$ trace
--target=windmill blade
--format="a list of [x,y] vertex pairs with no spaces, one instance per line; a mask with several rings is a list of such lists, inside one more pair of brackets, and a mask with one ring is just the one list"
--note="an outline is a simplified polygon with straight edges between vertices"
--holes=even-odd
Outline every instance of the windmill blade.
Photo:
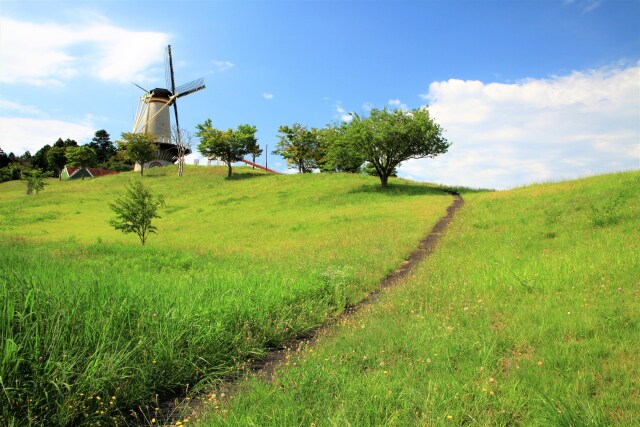
[[131,83],[133,84],[142,90],[147,93],[149,93],[149,91],[137,84],[133,82]]
[[177,141],[174,142],[179,145],[181,142],[181,138],[179,122],[178,115],[177,103],[177,99],[173,99],[173,104],[175,117],[176,135]]
[[174,73],[172,58],[171,45],[167,45],[167,51],[165,63],[165,75],[167,82],[167,89],[171,90],[171,91],[175,96],[176,91]]
[[191,82],[182,85],[178,87],[174,93],[174,97],[175,96],[179,98],[206,88],[204,84],[204,80],[202,77]]

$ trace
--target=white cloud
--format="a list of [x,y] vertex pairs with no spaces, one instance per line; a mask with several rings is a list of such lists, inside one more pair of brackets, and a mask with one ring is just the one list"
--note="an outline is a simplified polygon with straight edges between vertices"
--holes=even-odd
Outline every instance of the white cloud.
[[213,61],[213,63],[215,65],[217,73],[218,72],[223,72],[228,70],[234,67],[236,65],[231,62],[226,60],[217,60]]
[[58,120],[39,119],[27,118],[14,118],[0,117],[0,146],[7,153],[12,152],[19,155],[29,150],[33,154],[47,144],[52,145],[60,138],[66,139],[69,138],[81,143],[86,142],[95,135],[95,127],[90,123],[75,123]]
[[103,80],[125,82],[142,79],[145,71],[151,64],[163,61],[163,50],[169,39],[169,35],[165,33],[127,30],[116,26],[103,17],[93,15],[90,20],[70,24],[26,22],[3,17],[0,28],[2,43],[0,51],[0,82],[8,84],[21,83],[36,85],[60,85],[75,77],[86,75]]
[[362,109],[367,112],[370,112],[374,107],[374,105],[372,103],[368,102],[364,102],[362,105]]
[[274,96],[272,93],[266,93],[266,92],[262,94],[262,97],[266,100],[272,100]]
[[433,159],[410,160],[401,166],[400,173],[415,179],[449,184],[502,189],[541,181],[563,179],[640,167],[640,62],[632,65],[610,67],[543,79],[529,79],[511,84],[453,80],[432,83],[427,94],[421,96],[430,103],[429,112],[446,131],[445,136],[453,144],[448,153]]
[[41,112],[34,106],[32,105],[25,105],[4,99],[0,99],[0,111],[8,111],[13,113],[26,114],[37,114]]
[[335,105],[336,110],[337,114],[340,119],[341,120],[345,122],[350,122],[353,118],[351,114],[346,111],[342,105],[341,101],[337,101]]
[[389,105],[395,108],[396,108],[407,111],[408,109],[407,104],[402,103],[399,99],[390,99],[388,102]]

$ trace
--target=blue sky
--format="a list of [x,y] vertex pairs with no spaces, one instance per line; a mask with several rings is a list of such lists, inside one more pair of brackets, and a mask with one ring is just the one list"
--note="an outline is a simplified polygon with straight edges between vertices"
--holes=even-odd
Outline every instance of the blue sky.
[[[181,127],[194,131],[196,125],[211,117],[215,127],[228,128],[243,123],[257,125],[259,143],[271,151],[277,142],[277,127],[297,123],[317,127],[348,117],[349,111],[365,114],[371,107],[416,108],[428,104],[433,117],[446,129],[446,136],[453,144],[448,154],[436,158],[403,162],[399,175],[412,179],[454,185],[501,188],[640,167],[640,0],[432,1],[73,1],[3,0],[0,4],[0,147],[7,152],[35,151],[60,137],[87,143],[97,129],[106,129],[114,140],[131,129],[140,91],[131,82],[150,88],[164,86],[164,48],[171,43],[178,85],[203,76],[208,89],[180,99]],[[269,165],[285,172],[283,160],[269,154]]]

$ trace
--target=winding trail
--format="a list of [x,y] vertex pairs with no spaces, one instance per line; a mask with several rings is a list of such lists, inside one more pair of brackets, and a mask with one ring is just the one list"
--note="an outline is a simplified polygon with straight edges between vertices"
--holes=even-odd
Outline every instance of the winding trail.
[[343,313],[331,319],[325,324],[283,344],[281,348],[267,353],[265,357],[255,362],[251,367],[253,372],[271,382],[277,368],[285,363],[287,353],[294,352],[302,345],[312,345],[320,332],[331,327],[337,322],[356,313],[363,307],[379,301],[381,291],[396,284],[408,276],[411,271],[434,251],[440,238],[455,215],[464,203],[464,199],[457,192],[445,190],[445,192],[453,196],[454,200],[448,207],[445,215],[435,224],[431,230],[420,242],[417,249],[393,271],[380,281],[379,287],[373,290],[362,300],[356,304],[347,306]]
[[[379,300],[382,290],[397,284],[407,277],[414,268],[434,251],[440,238],[444,233],[457,212],[464,203],[464,199],[455,191],[442,190],[455,198],[448,207],[445,215],[435,224],[431,230],[419,243],[418,247],[393,271],[381,280],[378,287],[373,290],[362,300],[356,304],[347,306],[343,313],[330,319],[324,324],[312,330],[306,332],[291,340],[286,342],[278,349],[270,351],[262,358],[250,364],[247,370],[228,378],[217,388],[216,393],[227,399],[236,393],[239,381],[248,371],[269,381],[273,379],[276,369],[285,364],[287,354],[294,352],[302,346],[313,346],[322,332],[334,326],[337,322],[353,315],[365,306],[373,304]],[[180,419],[179,414],[187,411],[193,414],[207,410],[202,400],[198,398],[192,400],[180,398],[161,403],[160,418],[165,418],[168,422]],[[140,425],[148,425],[147,422]]]

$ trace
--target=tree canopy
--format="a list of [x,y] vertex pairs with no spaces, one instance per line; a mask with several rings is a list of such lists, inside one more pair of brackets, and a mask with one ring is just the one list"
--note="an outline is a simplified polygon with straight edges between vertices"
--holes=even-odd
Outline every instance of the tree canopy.
[[368,118],[353,114],[353,120],[347,124],[345,132],[338,140],[348,150],[360,156],[372,165],[380,179],[383,187],[388,187],[388,178],[402,162],[410,159],[431,158],[446,152],[451,144],[443,137],[443,130],[430,116],[427,108],[423,107],[409,111],[403,110],[372,109]]
[[213,127],[211,119],[208,119],[201,124],[197,125],[197,129],[196,136],[200,138],[200,143],[197,149],[204,155],[210,157],[219,157],[228,167],[228,176],[232,176],[232,164],[241,160],[258,144],[255,135],[257,131],[256,127],[246,124],[241,124],[234,130],[230,128],[226,130],[220,130]]
[[120,150],[120,154],[124,159],[140,165],[140,174],[143,175],[144,167],[144,163],[145,163],[153,159],[155,151],[159,149],[155,141],[155,136],[152,134],[123,132],[121,135],[121,139],[116,142]]
[[318,163],[321,157],[318,135],[318,130],[314,128],[309,130],[306,126],[296,123],[291,126],[280,126],[278,130],[281,135],[278,136],[279,140],[273,153],[282,157],[286,160],[288,166],[297,168],[300,173],[309,173],[318,167]]
[[66,148],[65,153],[67,160],[67,164],[68,164],[74,167],[82,167],[80,168],[92,167],[96,165],[97,159],[95,151],[87,145],[76,147],[71,146]]
[[117,152],[117,148],[114,143],[110,140],[110,136],[107,132],[103,129],[95,132],[94,136],[92,140],[88,145],[90,147],[95,151],[97,159],[97,163],[104,166],[108,163],[111,158],[115,156]]

